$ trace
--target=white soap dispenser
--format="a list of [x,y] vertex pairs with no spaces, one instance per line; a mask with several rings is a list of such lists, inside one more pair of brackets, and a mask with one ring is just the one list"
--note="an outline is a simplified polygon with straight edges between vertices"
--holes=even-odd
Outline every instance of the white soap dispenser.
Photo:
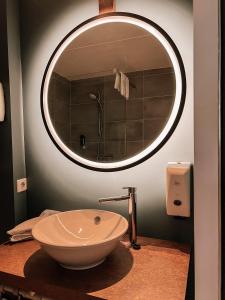
[[190,217],[190,183],[191,167],[191,163],[185,162],[177,163],[179,162],[173,162],[168,164],[166,171],[166,206],[167,214],[173,216]]

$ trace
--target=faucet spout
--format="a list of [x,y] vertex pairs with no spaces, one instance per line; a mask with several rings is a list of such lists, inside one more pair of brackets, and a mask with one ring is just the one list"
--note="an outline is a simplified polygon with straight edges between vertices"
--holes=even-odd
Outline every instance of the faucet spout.
[[129,198],[129,196],[127,195],[123,196],[111,197],[104,198],[101,198],[97,201],[99,201],[99,203],[106,202],[117,201],[128,200]]
[[99,203],[114,201],[119,201],[128,200],[129,223],[129,238],[131,246],[134,249],[140,249],[140,245],[138,244],[137,243],[137,230],[136,211],[136,188],[132,187],[125,187],[122,189],[128,189],[128,194],[126,195],[113,197],[101,198],[97,201],[99,201]]

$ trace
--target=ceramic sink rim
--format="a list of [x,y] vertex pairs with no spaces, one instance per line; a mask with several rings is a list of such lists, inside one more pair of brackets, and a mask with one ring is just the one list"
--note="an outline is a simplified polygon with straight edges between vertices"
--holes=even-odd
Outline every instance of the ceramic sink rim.
[[[117,239],[125,234],[128,228],[128,222],[126,218],[119,214],[111,211],[96,209],[81,209],[77,210],[71,210],[55,214],[42,219],[36,224],[35,225],[32,230],[32,235],[34,239],[40,243],[49,247],[62,248],[78,248],[95,247],[95,246],[104,244]],[[51,218],[53,219],[54,218],[70,212],[77,212],[75,213],[83,212],[87,212],[89,211],[99,213],[104,213],[104,212],[108,214],[118,216],[121,223],[121,220],[124,224],[124,228],[109,238],[103,239],[101,241],[84,244],[76,244],[78,243],[66,245],[48,242],[44,241],[43,239],[39,238],[37,233],[36,232],[37,229],[40,224],[45,222]]]

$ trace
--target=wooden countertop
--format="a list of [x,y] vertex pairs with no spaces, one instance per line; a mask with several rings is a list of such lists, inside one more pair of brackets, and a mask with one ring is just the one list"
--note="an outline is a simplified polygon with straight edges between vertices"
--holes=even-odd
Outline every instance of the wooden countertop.
[[10,245],[4,245],[0,246],[0,284],[13,286],[25,290],[31,290],[39,294],[56,300],[103,299],[115,300],[119,299],[128,300],[144,300],[148,299],[155,300],[184,300],[186,291],[190,255],[188,247],[184,245],[166,241],[143,237],[139,237],[138,241],[142,246],[140,250],[128,249],[121,243],[114,252],[108,257],[104,263],[92,269],[79,271],[67,270],[61,267],[44,252],[40,248],[37,242],[33,241],[29,241]]

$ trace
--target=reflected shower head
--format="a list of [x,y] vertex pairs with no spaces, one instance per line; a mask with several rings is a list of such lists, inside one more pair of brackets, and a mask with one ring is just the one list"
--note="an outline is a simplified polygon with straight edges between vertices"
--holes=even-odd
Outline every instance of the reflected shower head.
[[98,96],[93,93],[89,93],[89,98],[93,100],[97,100],[98,97],[96,97]]
[[89,94],[89,98],[96,101],[101,111],[103,112],[103,108],[101,102],[101,95],[99,91],[98,94],[90,93]]

